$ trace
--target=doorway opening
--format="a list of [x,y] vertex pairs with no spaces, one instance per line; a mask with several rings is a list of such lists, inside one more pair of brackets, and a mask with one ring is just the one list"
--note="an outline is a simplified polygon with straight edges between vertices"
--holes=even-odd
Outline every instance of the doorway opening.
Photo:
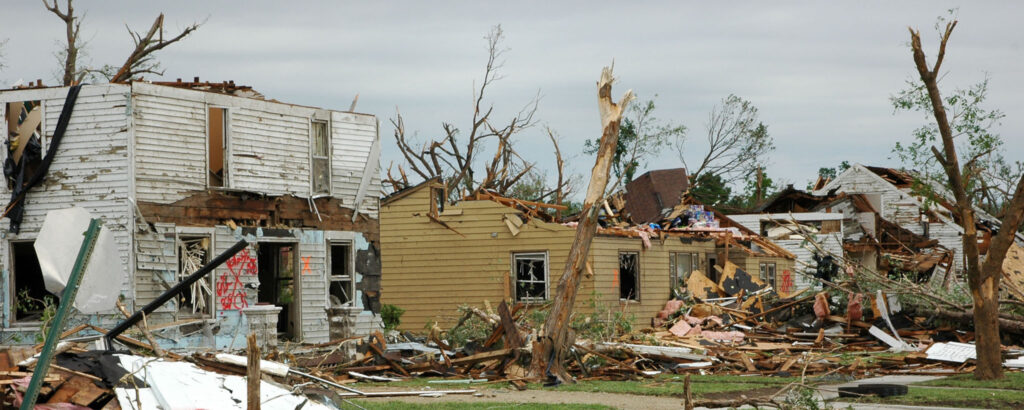
[[282,308],[278,318],[277,328],[279,335],[289,340],[296,340],[301,324],[299,317],[299,306],[296,296],[295,288],[297,260],[297,245],[288,243],[260,243],[258,254],[258,275],[260,283],[258,291],[258,302],[272,304]]

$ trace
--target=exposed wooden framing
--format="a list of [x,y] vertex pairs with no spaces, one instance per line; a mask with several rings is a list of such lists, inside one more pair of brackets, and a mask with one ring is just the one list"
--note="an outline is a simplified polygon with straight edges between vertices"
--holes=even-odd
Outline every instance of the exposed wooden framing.
[[552,377],[562,382],[568,382],[572,380],[563,367],[564,354],[573,344],[568,327],[585,263],[589,254],[591,242],[597,231],[597,221],[600,211],[599,201],[603,199],[618,138],[620,122],[625,109],[633,97],[632,91],[627,91],[618,104],[612,100],[611,91],[613,80],[612,68],[605,67],[602,71],[600,79],[597,84],[599,108],[603,130],[595,164],[583,205],[582,216],[576,230],[575,238],[568,257],[547,319],[534,344],[532,360],[529,373],[532,378]]

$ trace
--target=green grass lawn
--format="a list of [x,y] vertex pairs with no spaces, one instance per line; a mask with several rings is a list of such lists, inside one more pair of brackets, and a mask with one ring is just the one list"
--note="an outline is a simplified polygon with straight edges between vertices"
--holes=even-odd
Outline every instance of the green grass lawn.
[[[664,374],[652,378],[633,381],[583,381],[573,384],[566,384],[555,387],[545,387],[539,383],[528,383],[528,389],[562,391],[615,393],[658,396],[682,397],[684,393],[684,375]],[[691,390],[696,398],[704,394],[737,391],[746,391],[766,387],[782,387],[799,379],[794,377],[731,376],[721,375],[691,375]],[[416,378],[398,382],[380,383],[367,383],[361,382],[356,386],[367,386],[401,388],[419,388],[430,386],[433,390],[458,389],[507,388],[507,383],[438,384],[427,382],[431,380],[443,380],[436,378]]]
[[992,381],[981,381],[974,379],[973,374],[964,374],[956,375],[944,378],[917,383],[917,385],[928,386],[956,387],[965,388],[977,388],[998,389],[1019,390],[1024,391],[1024,373],[1020,372],[1006,372],[1004,378]]
[[841,401],[850,401],[866,403],[877,403],[922,406],[963,407],[997,409],[1017,409],[1024,408],[1024,392],[1007,390],[957,389],[923,388],[911,386],[907,395],[881,398],[877,397],[845,398],[837,399]]
[[597,410],[614,409],[613,407],[597,405],[575,404],[518,403],[484,402],[473,402],[469,403],[455,402],[439,402],[428,404],[409,403],[398,401],[390,401],[386,402],[374,401],[354,400],[352,401],[358,405],[367,409],[389,409],[412,410],[439,410],[492,409],[555,410],[560,409]]

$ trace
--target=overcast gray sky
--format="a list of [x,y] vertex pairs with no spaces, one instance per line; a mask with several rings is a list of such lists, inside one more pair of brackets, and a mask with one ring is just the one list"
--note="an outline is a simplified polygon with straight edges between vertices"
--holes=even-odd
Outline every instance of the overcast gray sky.
[[[399,106],[408,131],[424,136],[436,136],[443,120],[465,129],[471,114],[472,86],[481,79],[487,54],[483,37],[494,24],[502,24],[506,34],[505,77],[489,93],[498,117],[508,117],[540,91],[539,119],[561,135],[563,152],[571,153],[570,166],[575,173],[588,174],[594,158],[581,154],[583,140],[600,135],[595,86],[601,67],[615,60],[616,96],[630,87],[643,98],[657,94],[658,117],[688,126],[691,156],[702,154],[706,116],[713,105],[731,92],[755,103],[777,146],[767,166],[768,175],[804,186],[822,166],[835,166],[841,159],[868,164],[897,165],[888,158],[895,141],[908,141],[910,132],[926,120],[917,113],[895,114],[887,98],[915,74],[908,46],[907,25],[921,28],[928,54],[933,58],[937,40],[932,24],[950,8],[959,7],[959,23],[948,50],[942,87],[966,86],[990,76],[990,105],[1008,114],[997,131],[1006,139],[1009,159],[1024,159],[1024,98],[1024,30],[1020,30],[1021,5],[1015,2],[735,2],[485,2],[178,1],[172,2],[78,1],[75,9],[85,15],[82,32],[89,42],[87,62],[120,65],[132,46],[124,24],[144,31],[160,11],[166,13],[167,30],[205,20],[203,27],[189,38],[162,51],[158,57],[166,71],[163,79],[235,80],[280,101],[346,110],[356,93],[360,94],[357,110],[379,116],[384,147],[383,166],[398,158],[388,120]],[[63,24],[37,1],[17,1],[0,12],[0,40],[8,39],[0,85],[43,78],[47,84],[56,83],[57,64],[53,55],[63,37]],[[543,167],[554,160],[546,136],[539,127],[522,135],[520,150]],[[681,165],[673,149],[669,146],[648,168],[669,168]]]

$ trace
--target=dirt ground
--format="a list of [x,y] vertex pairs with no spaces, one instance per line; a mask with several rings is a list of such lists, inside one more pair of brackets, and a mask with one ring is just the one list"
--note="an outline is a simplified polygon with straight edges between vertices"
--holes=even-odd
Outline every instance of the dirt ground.
[[[369,398],[360,400],[381,402],[398,401],[426,404],[442,402],[487,402],[564,404],[568,403],[604,405],[622,409],[678,409],[682,407],[682,398],[607,393],[536,390],[517,391],[509,389],[494,389],[486,387],[469,387],[477,389],[477,395],[448,395],[440,397],[422,397],[418,396],[382,398]],[[462,389],[466,387],[448,387],[452,389]],[[366,389],[370,391],[379,389]]]

